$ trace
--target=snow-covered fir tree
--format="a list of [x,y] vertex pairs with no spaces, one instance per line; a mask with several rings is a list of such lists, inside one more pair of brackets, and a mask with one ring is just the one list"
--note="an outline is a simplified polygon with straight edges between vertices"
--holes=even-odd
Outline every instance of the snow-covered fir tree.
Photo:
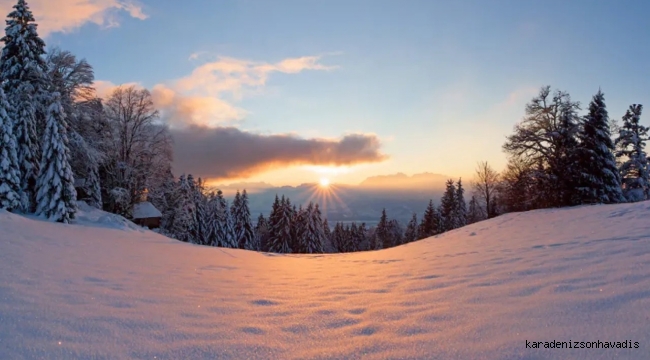
[[388,223],[388,230],[390,241],[390,247],[398,246],[403,244],[403,236],[404,232],[400,223],[395,219],[391,219]]
[[357,226],[356,232],[352,234],[352,240],[350,246],[350,251],[360,251],[364,249],[369,249],[368,241],[369,243],[369,230],[365,223],[362,222],[361,224]]
[[233,217],[235,241],[240,249],[256,250],[254,244],[254,230],[252,225],[248,200],[248,196],[245,189],[241,194],[237,191],[232,207],[231,216]]
[[418,239],[423,239],[435,235],[440,232],[440,225],[438,221],[439,217],[437,209],[434,206],[433,200],[430,201],[424,213],[420,224],[418,230]]
[[177,206],[173,217],[174,221],[170,232],[173,237],[181,241],[187,242],[191,242],[190,230],[195,222],[195,211],[191,188],[185,175],[183,173],[179,178],[177,185]]
[[384,208],[381,215],[380,220],[376,227],[375,234],[376,241],[375,245],[375,249],[379,249],[392,247],[392,240],[389,227],[389,223],[386,212],[386,209]]
[[20,169],[17,154],[17,144],[16,139],[13,133],[13,121],[9,118],[10,110],[10,106],[5,96],[4,91],[0,88],[0,209],[5,209],[9,211],[21,210],[23,208],[20,197],[21,188],[20,185]]
[[412,242],[418,239],[418,226],[417,217],[416,213],[413,213],[411,218],[407,225],[406,229],[404,233],[404,243],[407,243]]
[[615,142],[618,149],[616,155],[620,160],[619,172],[622,179],[623,191],[627,200],[633,202],[645,200],[650,198],[650,187],[648,163],[647,155],[645,151],[645,143],[648,138],[648,134],[649,128],[640,124],[640,118],[642,111],[642,105],[635,104],[630,106],[623,118],[623,122],[619,131],[619,135]]
[[446,189],[441,199],[440,211],[440,215],[443,221],[442,226],[442,231],[448,231],[457,228],[456,220],[457,220],[455,216],[457,212],[456,189],[453,180],[449,179],[446,183]]
[[255,241],[259,252],[260,251],[268,251],[268,240],[269,232],[268,221],[261,212],[255,225],[255,236],[256,240]]
[[467,223],[467,207],[464,196],[464,190],[460,177],[456,184],[456,191],[455,195],[456,204],[454,213],[455,223],[456,228],[465,226]]
[[270,252],[283,253],[290,253],[292,249],[290,248],[291,234],[291,219],[292,211],[290,201],[283,196],[279,202],[276,195],[276,202],[274,202],[273,210],[270,216],[270,227],[269,250]]
[[74,180],[69,161],[69,154],[64,111],[60,103],[60,97],[58,93],[53,93],[47,113],[45,130],[42,145],[43,150],[36,185],[36,214],[54,221],[67,223],[73,218],[76,211],[76,191],[74,187]]
[[301,235],[299,236],[300,244],[300,252],[309,254],[318,253],[323,253],[323,247],[324,233],[322,227],[322,223],[320,211],[317,206],[312,203],[311,202],[303,212],[302,217],[304,218],[303,223],[304,228],[300,231]]
[[49,100],[45,92],[47,81],[45,73],[45,64],[42,56],[45,52],[45,44],[37,33],[35,21],[32,13],[24,0],[19,0],[6,20],[5,36],[0,40],[5,43],[0,60],[0,79],[11,106],[12,111],[9,115],[14,121],[14,134],[18,143],[17,155],[20,166],[21,184],[21,198],[24,211],[32,211],[35,205],[36,181],[39,171],[41,138],[45,125],[44,116]]
[[303,245],[304,241],[303,238],[305,235],[306,228],[307,226],[308,216],[305,209],[303,209],[301,204],[297,209],[294,203],[292,208],[290,225],[291,229],[290,233],[291,239],[289,245],[293,253],[304,253]]
[[346,242],[346,235],[344,227],[342,223],[337,222],[331,234],[331,241],[333,248],[335,252],[342,253],[347,251]]
[[223,194],[220,195],[218,190],[218,196],[220,203],[220,225],[218,236],[223,247],[232,248],[238,248],[238,244],[235,237],[234,222],[231,211],[229,211],[229,205],[227,200],[223,196]]
[[580,172],[578,182],[578,190],[581,203],[617,203],[623,201],[623,195],[621,189],[621,179],[617,168],[614,152],[614,144],[611,138],[609,126],[609,118],[604,99],[604,94],[599,90],[590,103],[588,113],[584,119],[582,128],[578,135],[580,142],[577,166]]

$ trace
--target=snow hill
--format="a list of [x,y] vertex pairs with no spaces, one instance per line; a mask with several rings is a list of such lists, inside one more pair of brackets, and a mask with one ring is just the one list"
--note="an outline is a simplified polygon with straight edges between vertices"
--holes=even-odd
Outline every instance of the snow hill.
[[[135,226],[117,216],[84,207],[75,226],[52,223],[0,211],[0,359],[530,359],[650,359],[650,201],[632,204],[593,206],[514,213],[452,231],[441,236],[382,251],[331,255],[277,255],[195,246],[175,241]],[[622,342],[639,348],[589,349],[526,349],[526,342]]]

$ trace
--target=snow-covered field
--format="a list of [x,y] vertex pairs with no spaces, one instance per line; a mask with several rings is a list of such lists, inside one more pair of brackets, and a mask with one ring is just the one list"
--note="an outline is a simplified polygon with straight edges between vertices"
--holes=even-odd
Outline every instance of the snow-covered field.
[[[438,237],[387,250],[364,253],[306,256],[276,255],[195,246],[171,240],[101,212],[84,208],[77,225],[53,224],[0,211],[0,359],[456,359],[650,359],[650,202],[632,204],[584,207],[510,214],[453,231]],[[625,341],[638,342],[638,349],[526,349],[526,341]]]

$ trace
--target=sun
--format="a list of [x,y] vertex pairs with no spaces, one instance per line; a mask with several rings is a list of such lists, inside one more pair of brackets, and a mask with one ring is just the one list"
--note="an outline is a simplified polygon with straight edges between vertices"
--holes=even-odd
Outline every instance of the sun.
[[327,178],[321,178],[319,183],[321,187],[325,188],[329,187],[330,183],[330,180]]

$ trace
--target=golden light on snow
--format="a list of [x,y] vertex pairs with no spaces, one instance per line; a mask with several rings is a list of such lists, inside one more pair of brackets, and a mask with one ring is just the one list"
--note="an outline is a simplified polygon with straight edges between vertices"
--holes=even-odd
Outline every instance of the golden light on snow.
[[330,184],[330,180],[327,178],[321,178],[319,182],[321,187],[326,188],[328,188]]

